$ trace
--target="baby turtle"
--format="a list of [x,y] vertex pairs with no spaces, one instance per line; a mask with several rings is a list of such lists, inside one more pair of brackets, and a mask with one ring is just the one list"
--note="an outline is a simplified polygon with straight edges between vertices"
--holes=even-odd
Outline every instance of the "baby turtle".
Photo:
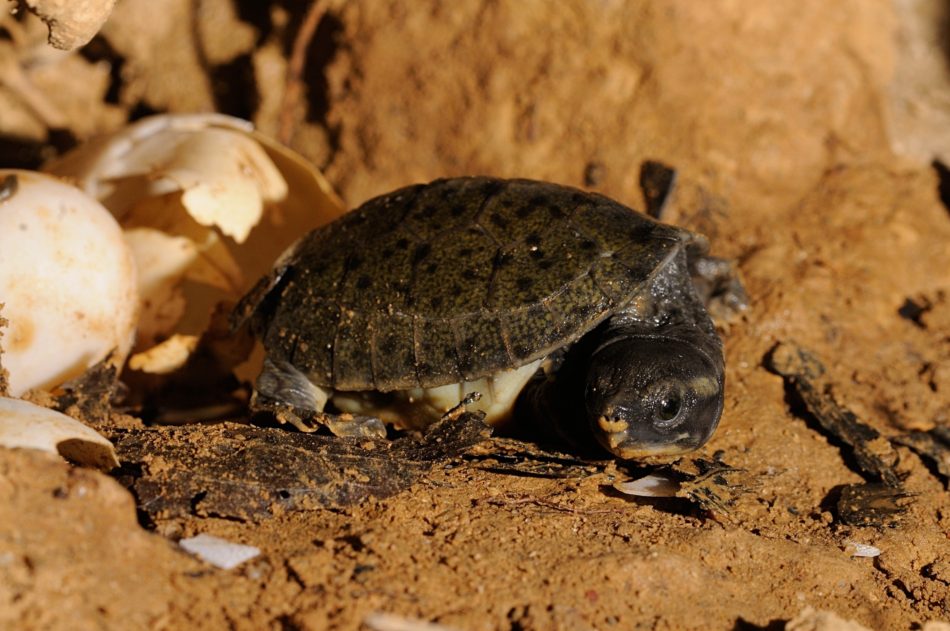
[[[407,187],[371,200],[331,224],[307,234],[282,255],[271,272],[244,297],[234,312],[234,326],[250,320],[267,353],[264,368],[257,381],[252,407],[274,411],[279,418],[307,431],[324,424],[339,436],[383,435],[383,419],[414,427],[433,421],[475,391],[483,397],[469,407],[484,410],[488,423],[509,417],[521,392],[520,408],[575,441],[592,433],[599,444],[620,458],[687,452],[705,443],[717,426],[723,405],[724,364],[721,344],[703,302],[732,272],[728,263],[708,256],[705,238],[653,220],[603,196],[544,182],[469,176]],[[339,415],[323,411],[329,400]]]

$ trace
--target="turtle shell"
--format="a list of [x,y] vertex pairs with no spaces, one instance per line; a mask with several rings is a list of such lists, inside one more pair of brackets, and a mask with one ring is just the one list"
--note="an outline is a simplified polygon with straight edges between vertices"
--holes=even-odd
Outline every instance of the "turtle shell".
[[282,256],[271,274],[246,296],[236,312],[239,317],[251,315],[270,359],[288,361],[318,385],[338,390],[394,390],[476,380],[501,370],[522,366],[578,339],[631,300],[640,286],[685,242],[692,240],[692,234],[657,222],[603,196],[544,182],[474,177],[442,180],[401,189],[372,199],[335,222],[309,233]]

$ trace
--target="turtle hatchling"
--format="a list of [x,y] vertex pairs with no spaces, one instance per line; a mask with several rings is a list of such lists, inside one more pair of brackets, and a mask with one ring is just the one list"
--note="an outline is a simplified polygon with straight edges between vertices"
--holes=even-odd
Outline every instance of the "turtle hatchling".
[[432,422],[477,391],[482,396],[468,408],[482,411],[490,424],[525,414],[575,444],[597,445],[622,459],[682,453],[703,445],[715,431],[723,408],[724,365],[722,344],[704,305],[716,288],[730,286],[741,292],[727,262],[708,256],[705,238],[649,218],[603,196],[560,185],[529,180],[464,177],[405,187],[371,200],[332,223],[311,232],[288,249],[234,310],[234,326],[250,322],[267,355],[251,404],[307,431],[323,425],[339,436],[385,436],[384,420],[402,427],[420,427]]

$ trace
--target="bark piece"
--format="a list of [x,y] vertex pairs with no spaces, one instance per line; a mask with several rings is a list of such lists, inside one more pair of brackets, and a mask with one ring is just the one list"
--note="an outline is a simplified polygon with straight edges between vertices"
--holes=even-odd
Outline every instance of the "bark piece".
[[895,468],[899,456],[888,441],[877,430],[858,419],[854,413],[838,404],[833,395],[832,384],[821,362],[808,351],[792,343],[781,343],[772,350],[766,360],[769,368],[784,378],[804,404],[807,411],[818,423],[825,432],[839,441],[846,447],[862,475],[898,489],[902,484]]
[[154,518],[174,517],[188,514],[251,520],[282,512],[353,504],[370,497],[386,498],[408,488],[434,466],[488,437],[490,431],[477,414],[465,413],[455,420],[447,418],[430,428],[421,440],[405,437],[393,440],[347,439],[230,423],[128,430],[116,437],[118,450],[127,472],[131,472],[131,487],[138,499],[140,508]]

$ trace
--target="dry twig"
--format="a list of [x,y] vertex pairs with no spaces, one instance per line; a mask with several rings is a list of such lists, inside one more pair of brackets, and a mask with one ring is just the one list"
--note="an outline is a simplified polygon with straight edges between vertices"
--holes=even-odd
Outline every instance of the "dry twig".
[[285,146],[289,144],[297,123],[296,113],[304,87],[302,77],[306,62],[306,53],[315,34],[318,25],[326,12],[325,2],[321,0],[314,0],[303,20],[294,41],[289,61],[284,93],[280,110],[280,116],[278,138]]

